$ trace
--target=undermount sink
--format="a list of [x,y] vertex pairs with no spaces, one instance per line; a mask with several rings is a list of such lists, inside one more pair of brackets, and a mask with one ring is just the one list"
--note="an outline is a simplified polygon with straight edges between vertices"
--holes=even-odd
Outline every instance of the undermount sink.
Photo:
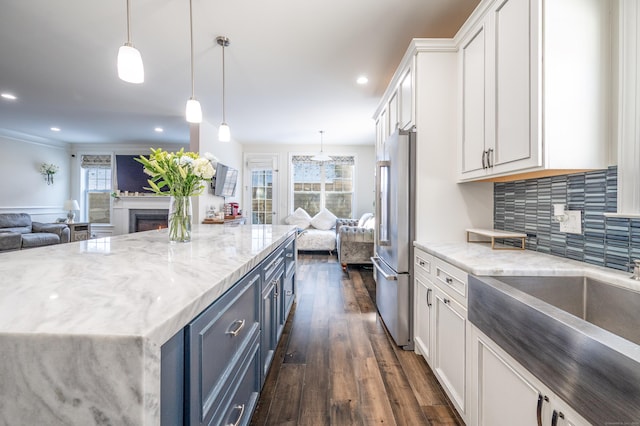
[[640,293],[587,277],[577,276],[509,276],[477,277],[469,275],[468,317],[470,321],[590,422],[595,425],[631,423],[640,420]]
[[493,278],[599,327],[621,337],[640,345],[640,293],[586,277],[578,276],[559,276],[555,277],[533,276],[497,276]]

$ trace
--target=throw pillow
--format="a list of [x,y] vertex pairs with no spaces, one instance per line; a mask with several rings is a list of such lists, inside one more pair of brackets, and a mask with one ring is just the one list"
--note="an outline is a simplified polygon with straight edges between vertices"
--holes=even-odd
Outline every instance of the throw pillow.
[[372,216],[370,218],[366,220],[362,227],[366,229],[374,229],[375,225],[375,218],[376,217]]
[[337,218],[334,214],[327,210],[328,209],[323,208],[322,210],[311,219],[311,224],[314,228],[322,230],[330,230],[335,226]]
[[373,214],[371,213],[364,213],[360,219],[359,219],[357,227],[364,227],[365,225],[365,224],[369,218],[373,217]]
[[305,210],[301,208],[297,208],[294,213],[285,218],[285,224],[293,225],[301,229],[307,229],[311,224],[311,217]]

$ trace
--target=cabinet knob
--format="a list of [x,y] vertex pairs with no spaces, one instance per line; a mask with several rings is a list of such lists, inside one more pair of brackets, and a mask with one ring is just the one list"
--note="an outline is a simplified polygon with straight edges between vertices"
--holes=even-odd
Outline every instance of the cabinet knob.
[[447,284],[451,284],[453,283],[453,279],[449,277],[446,277],[445,280]]
[[450,303],[450,299],[444,298],[443,301],[445,304],[449,304]]
[[287,296],[290,296],[294,293],[290,290],[287,290],[286,293]]
[[420,262],[419,260],[419,265],[421,266],[425,266],[425,262],[421,260]]

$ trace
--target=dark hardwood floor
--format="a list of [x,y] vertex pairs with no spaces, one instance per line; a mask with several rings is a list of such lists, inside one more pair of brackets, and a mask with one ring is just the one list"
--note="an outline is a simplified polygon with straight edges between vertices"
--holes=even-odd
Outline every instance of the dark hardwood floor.
[[277,351],[252,420],[251,425],[368,425],[377,424],[400,425],[463,425],[424,359],[411,351],[404,351],[395,346],[382,324],[375,307],[375,284],[370,268],[350,267],[344,274],[334,254],[299,254],[297,274],[297,301],[284,329],[282,339]]

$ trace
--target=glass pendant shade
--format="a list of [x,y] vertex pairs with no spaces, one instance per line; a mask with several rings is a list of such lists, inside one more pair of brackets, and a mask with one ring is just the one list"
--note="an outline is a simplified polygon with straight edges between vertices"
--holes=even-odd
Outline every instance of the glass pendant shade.
[[191,123],[202,123],[202,111],[200,103],[195,98],[191,98],[187,101],[186,108],[186,120]]
[[138,84],[144,82],[144,68],[140,52],[129,43],[125,43],[125,45],[121,46],[118,53],[117,62],[118,75],[120,79],[126,82]]
[[229,142],[230,140],[230,130],[229,126],[225,123],[224,122],[220,125],[218,133],[219,141],[224,142]]

